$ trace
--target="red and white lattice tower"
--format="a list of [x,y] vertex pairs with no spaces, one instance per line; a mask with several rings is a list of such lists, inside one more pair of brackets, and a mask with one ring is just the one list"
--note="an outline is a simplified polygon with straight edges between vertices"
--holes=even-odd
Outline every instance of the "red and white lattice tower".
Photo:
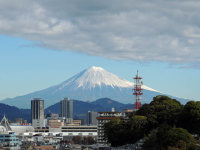
[[133,96],[134,94],[135,96],[135,110],[137,111],[141,106],[142,94],[143,96],[142,89],[143,91],[142,87],[142,83],[143,84],[141,80],[142,80],[142,78],[138,76],[138,72],[137,70],[137,74],[135,78],[134,77],[135,83],[133,91],[134,90]]

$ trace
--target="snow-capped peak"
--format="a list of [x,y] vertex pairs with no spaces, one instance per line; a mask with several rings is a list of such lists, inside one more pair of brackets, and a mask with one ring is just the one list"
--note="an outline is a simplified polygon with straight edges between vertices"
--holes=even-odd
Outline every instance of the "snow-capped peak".
[[89,68],[82,74],[82,76],[76,80],[76,82],[78,85],[78,87],[89,88],[94,88],[95,86],[99,86],[101,87],[102,85],[114,87],[128,87],[133,86],[133,83],[124,80],[119,78],[119,77],[107,71],[100,67],[97,67],[93,66]]
[[89,71],[105,71],[103,68],[95,66],[92,66],[87,69]]
[[[121,88],[125,88],[134,87],[134,83],[123,79],[107,71],[100,67],[93,66],[79,73],[68,80],[64,82],[59,86],[59,90],[60,90],[66,87],[80,88],[89,89],[97,87],[108,86],[112,87],[112,88],[116,87]],[[153,91],[157,91],[145,86],[142,87],[145,89]]]

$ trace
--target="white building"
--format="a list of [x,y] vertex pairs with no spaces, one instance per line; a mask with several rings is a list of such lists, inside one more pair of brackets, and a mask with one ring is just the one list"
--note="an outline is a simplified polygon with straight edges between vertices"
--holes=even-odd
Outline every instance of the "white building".
[[19,147],[19,139],[17,138],[17,134],[13,131],[12,130],[6,117],[4,116],[1,122],[0,127],[0,146],[7,147]]
[[97,136],[97,126],[64,126],[62,127],[61,128],[61,132],[64,134],[62,135],[75,136]]

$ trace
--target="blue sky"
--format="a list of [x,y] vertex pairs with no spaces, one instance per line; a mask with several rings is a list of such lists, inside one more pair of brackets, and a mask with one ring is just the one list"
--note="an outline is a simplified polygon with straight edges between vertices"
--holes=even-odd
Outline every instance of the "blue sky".
[[68,1],[61,0],[55,4],[55,1],[30,1],[20,0],[20,2],[16,1],[0,1],[0,39],[1,43],[0,48],[0,100],[9,97],[13,97],[22,95],[49,87],[59,83],[65,80],[79,72],[91,66],[99,66],[121,77],[130,81],[138,69],[143,79],[144,84],[159,91],[175,96],[197,100],[199,100],[200,95],[199,91],[200,87],[200,82],[199,78],[200,74],[200,54],[199,49],[200,27],[199,16],[200,2],[194,0],[190,1],[183,0],[180,4],[179,0],[165,2],[161,1],[127,1],[123,4],[119,1],[102,1],[90,0],[80,1],[76,0],[72,1]]

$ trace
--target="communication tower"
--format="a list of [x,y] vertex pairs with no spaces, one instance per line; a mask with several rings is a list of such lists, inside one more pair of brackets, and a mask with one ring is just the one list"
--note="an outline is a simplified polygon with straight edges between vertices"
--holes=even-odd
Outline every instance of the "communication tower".
[[134,77],[135,83],[133,91],[134,90],[133,96],[134,94],[135,96],[135,110],[137,111],[141,106],[142,94],[143,96],[142,89],[143,91],[142,86],[143,84],[141,80],[142,80],[142,77],[139,77],[138,72],[137,70],[137,74],[135,78]]

